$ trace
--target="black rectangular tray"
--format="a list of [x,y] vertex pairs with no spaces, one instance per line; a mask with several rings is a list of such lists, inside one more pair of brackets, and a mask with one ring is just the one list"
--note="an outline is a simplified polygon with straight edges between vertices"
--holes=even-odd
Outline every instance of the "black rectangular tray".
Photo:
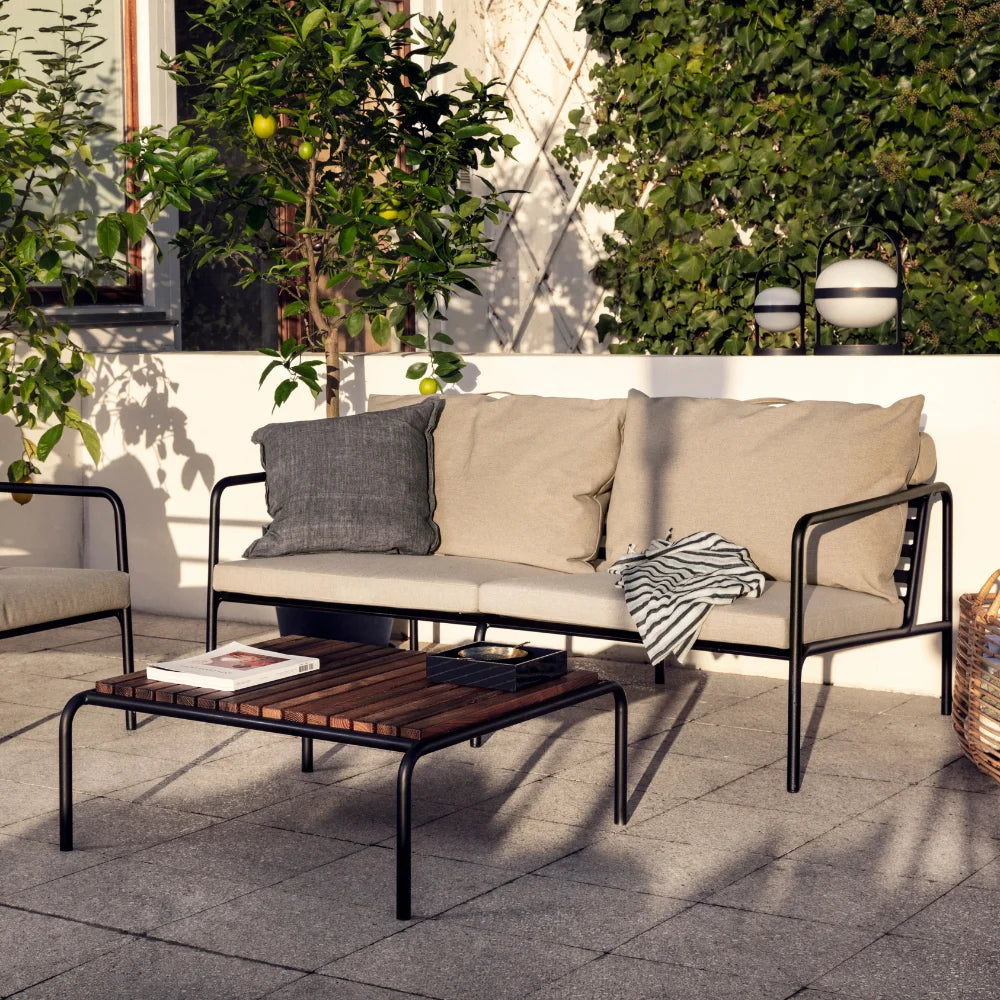
[[528,656],[517,660],[503,661],[485,661],[459,656],[459,650],[474,649],[479,646],[496,646],[496,642],[474,642],[427,655],[426,674],[428,681],[486,688],[507,691],[516,691],[544,681],[564,675],[567,670],[567,651],[527,646]]

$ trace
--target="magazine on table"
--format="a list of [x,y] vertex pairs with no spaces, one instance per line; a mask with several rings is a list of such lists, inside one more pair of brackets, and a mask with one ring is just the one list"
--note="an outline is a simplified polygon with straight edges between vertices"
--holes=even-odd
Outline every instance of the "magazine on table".
[[178,660],[164,662],[149,666],[146,673],[148,679],[174,684],[182,684],[219,690],[232,691],[290,677],[319,669],[319,660],[314,657],[288,654],[244,645],[237,642],[232,642],[213,650]]

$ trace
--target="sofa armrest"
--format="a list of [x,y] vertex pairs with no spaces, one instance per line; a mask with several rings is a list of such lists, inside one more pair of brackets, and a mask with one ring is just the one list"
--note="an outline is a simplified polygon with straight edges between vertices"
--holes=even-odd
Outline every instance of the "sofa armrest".
[[[807,530],[814,525],[843,518],[867,515],[916,500],[938,496],[942,499],[943,530],[942,541],[942,623],[950,622],[952,613],[952,537],[953,527],[952,496],[950,488],[942,482],[921,485],[884,495],[808,513],[799,518],[793,531],[791,549],[791,571],[789,637],[791,649],[801,648],[804,601],[805,571],[805,543]],[[914,573],[913,588],[919,583],[919,573]],[[917,552],[913,558],[919,559],[923,553]]]
[[117,570],[128,573],[128,560],[126,526],[124,505],[119,495],[108,487],[97,486],[58,484],[12,483],[0,481],[0,493],[15,493],[77,497],[88,499],[93,498],[105,499],[111,504],[114,518]]
[[221,501],[223,492],[230,488],[239,486],[266,482],[266,472],[256,472],[225,477],[217,482],[212,489],[210,500],[209,529],[209,593],[212,589],[212,570],[219,560],[219,538],[221,514]]

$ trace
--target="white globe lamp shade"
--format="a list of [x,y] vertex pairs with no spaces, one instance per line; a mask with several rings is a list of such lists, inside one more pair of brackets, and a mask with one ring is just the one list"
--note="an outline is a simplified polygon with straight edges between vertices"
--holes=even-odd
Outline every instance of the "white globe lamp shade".
[[761,290],[754,301],[754,319],[760,329],[772,332],[785,332],[799,328],[801,319],[800,313],[801,297],[799,289],[782,286],[775,286]]
[[[822,317],[833,326],[853,328],[866,328],[876,326],[896,317],[898,277],[896,270],[882,261],[863,258],[854,258],[834,262],[818,274],[815,285],[817,293],[823,290],[853,290],[857,293],[828,297],[817,294],[815,300],[817,310]],[[865,290],[888,289],[892,294],[865,294]]]

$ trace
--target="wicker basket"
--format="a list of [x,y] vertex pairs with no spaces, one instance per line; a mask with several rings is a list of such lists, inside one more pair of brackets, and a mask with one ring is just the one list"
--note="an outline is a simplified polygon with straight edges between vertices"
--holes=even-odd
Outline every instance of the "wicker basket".
[[992,593],[1000,580],[1000,570],[997,570],[977,594],[964,594],[960,599],[960,616],[955,664],[953,722],[964,752],[981,770],[1000,782],[1000,621],[1000,589]]

